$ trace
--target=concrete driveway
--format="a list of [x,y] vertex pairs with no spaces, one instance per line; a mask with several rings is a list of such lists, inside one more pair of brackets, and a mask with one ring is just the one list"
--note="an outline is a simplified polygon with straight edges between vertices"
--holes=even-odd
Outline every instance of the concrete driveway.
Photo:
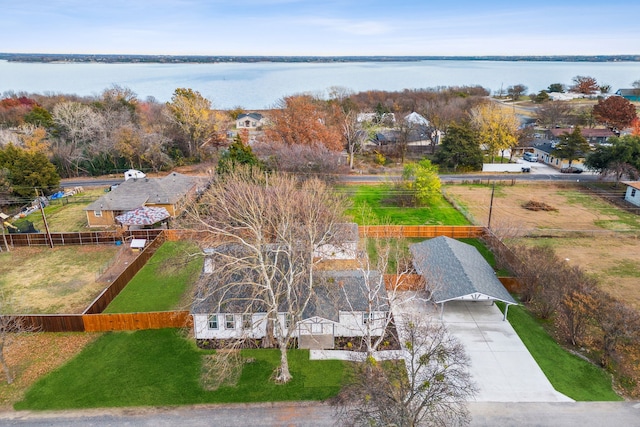
[[[449,331],[463,343],[471,360],[470,372],[479,389],[475,400],[479,402],[571,402],[572,400],[554,389],[509,323],[502,320],[503,316],[499,309],[489,302],[468,302],[454,301],[445,304],[443,321]],[[437,322],[440,318],[439,309],[421,299],[419,293],[411,292],[404,292],[399,303],[393,304],[392,309],[397,323],[402,324],[404,318],[411,315],[431,316]]]

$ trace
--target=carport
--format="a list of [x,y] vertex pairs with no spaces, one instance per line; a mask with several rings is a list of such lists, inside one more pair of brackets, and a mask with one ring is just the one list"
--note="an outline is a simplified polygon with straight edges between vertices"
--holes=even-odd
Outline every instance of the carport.
[[435,238],[411,245],[410,250],[413,256],[413,263],[416,270],[425,280],[427,291],[431,292],[432,301],[440,305],[440,317],[443,318],[445,303],[452,301],[500,301],[506,304],[502,319],[506,321],[509,305],[517,303],[498,279],[493,269],[474,246],[443,236]]

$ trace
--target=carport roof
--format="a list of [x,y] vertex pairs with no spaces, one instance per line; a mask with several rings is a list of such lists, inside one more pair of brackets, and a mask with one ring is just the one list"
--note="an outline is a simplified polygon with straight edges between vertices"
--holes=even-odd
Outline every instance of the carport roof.
[[511,304],[518,304],[497,278],[493,269],[475,247],[445,236],[442,236],[411,245],[410,250],[413,256],[413,263],[418,273],[424,277],[428,283],[436,283],[433,293],[434,302],[441,303],[452,300],[496,300]]

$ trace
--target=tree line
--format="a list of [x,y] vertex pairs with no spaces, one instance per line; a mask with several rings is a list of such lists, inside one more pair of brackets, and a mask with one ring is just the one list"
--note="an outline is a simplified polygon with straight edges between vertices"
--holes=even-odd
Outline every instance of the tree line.
[[[265,114],[269,121],[258,134],[238,130],[236,140],[248,147],[268,168],[298,173],[337,174],[358,167],[356,160],[367,142],[375,141],[380,164],[392,158],[404,163],[409,143],[418,140],[430,146],[431,160],[441,168],[456,171],[480,170],[486,154],[491,160],[508,149],[530,146],[533,136],[533,127],[523,127],[512,108],[501,106],[488,98],[489,91],[478,86],[428,88],[395,92],[383,91],[354,92],[342,87],[329,88],[327,97],[304,94],[285,96]],[[160,103],[151,97],[141,101],[131,89],[115,85],[94,96],[23,94],[5,93],[0,102],[0,147],[12,146],[30,153],[41,153],[54,165],[59,177],[91,176],[117,172],[130,168],[156,172],[185,164],[218,159],[231,142],[229,132],[234,130],[234,121],[244,110],[241,106],[228,111],[213,110],[210,101],[193,89],[177,88],[169,102]],[[588,111],[578,110],[561,101],[544,103],[537,108],[537,122],[547,127],[567,125],[593,126],[597,123],[617,130],[637,123],[634,106],[619,96],[602,99]],[[33,182],[20,178],[9,168],[2,166],[3,187],[39,187],[52,190],[58,185],[56,179]],[[417,113],[426,120],[420,123],[404,120],[411,113]],[[389,144],[380,141],[378,137],[386,132],[393,135]],[[362,112],[373,113],[373,119],[361,119]],[[347,152],[347,163],[341,162],[341,151]],[[589,78],[579,84],[588,86],[593,83]],[[606,170],[601,160],[597,169]],[[510,88],[511,92],[525,89]]]

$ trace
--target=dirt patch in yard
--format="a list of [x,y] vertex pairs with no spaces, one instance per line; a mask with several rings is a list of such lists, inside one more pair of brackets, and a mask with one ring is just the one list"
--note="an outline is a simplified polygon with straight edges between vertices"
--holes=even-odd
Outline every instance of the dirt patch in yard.
[[[637,285],[640,281],[640,223],[640,216],[631,214],[600,198],[582,191],[575,185],[557,185],[546,183],[496,187],[491,216],[491,227],[495,233],[511,243],[521,243],[529,245],[547,245],[553,247],[557,255],[598,278],[604,290],[640,309],[640,289]],[[491,186],[452,185],[446,187],[446,192],[458,204],[469,213],[478,225],[487,225],[491,198]],[[544,210],[534,211],[526,209],[522,206],[532,199],[558,209],[549,211]]]
[[101,270],[106,268],[118,252],[118,248],[114,246],[62,246],[51,249],[47,247],[20,247],[8,252],[0,253],[0,289],[6,302],[0,309],[1,313],[27,313],[34,314],[57,313],[81,313],[108,284],[96,280]]

